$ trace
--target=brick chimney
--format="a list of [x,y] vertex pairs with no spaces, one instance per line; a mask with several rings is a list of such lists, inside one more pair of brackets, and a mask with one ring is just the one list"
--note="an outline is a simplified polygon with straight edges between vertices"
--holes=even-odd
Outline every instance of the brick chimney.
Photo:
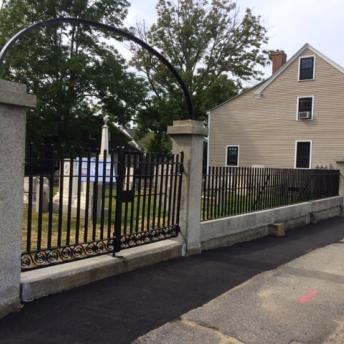
[[286,63],[287,57],[286,53],[282,50],[278,50],[274,52],[273,52],[271,56],[272,64],[272,75]]

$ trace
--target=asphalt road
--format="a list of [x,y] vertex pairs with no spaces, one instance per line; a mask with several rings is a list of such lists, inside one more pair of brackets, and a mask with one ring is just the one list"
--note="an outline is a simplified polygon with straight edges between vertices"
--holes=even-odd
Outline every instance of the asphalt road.
[[176,320],[170,322],[138,338],[134,343],[139,344],[286,344],[344,344],[344,240],[314,250],[275,269],[258,274],[248,281],[230,290],[198,308],[192,310],[184,314]]
[[206,252],[201,255],[174,260],[97,282],[66,292],[26,304],[22,311],[8,316],[0,321],[0,343],[31,343],[35,344],[46,343],[129,343],[138,337],[174,319],[191,310],[204,304],[261,272],[273,269],[322,246],[339,241],[344,237],[344,219],[339,217],[291,231],[283,238],[265,238],[252,242]]

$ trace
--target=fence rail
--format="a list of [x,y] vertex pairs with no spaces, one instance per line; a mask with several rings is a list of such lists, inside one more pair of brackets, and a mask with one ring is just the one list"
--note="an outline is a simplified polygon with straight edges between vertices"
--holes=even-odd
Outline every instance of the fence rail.
[[25,270],[52,265],[110,252],[117,252],[122,249],[176,236],[179,231],[179,216],[183,166],[183,154],[166,156],[146,155],[135,152],[127,152],[120,148],[99,155],[99,150],[90,150],[74,149],[67,151],[60,147],[50,145],[39,147],[31,146],[26,159],[26,175],[24,183],[24,208],[22,252],[22,269]]
[[302,202],[334,196],[338,195],[339,185],[339,170],[311,169],[307,170],[295,169],[259,168],[247,167],[209,167],[208,173],[203,175],[202,195],[201,204],[201,220],[203,221],[266,209]]

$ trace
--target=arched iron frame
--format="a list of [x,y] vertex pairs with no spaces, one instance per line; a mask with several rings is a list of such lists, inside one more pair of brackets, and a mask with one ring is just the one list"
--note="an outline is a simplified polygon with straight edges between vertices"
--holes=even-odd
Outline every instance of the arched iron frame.
[[187,119],[192,119],[193,115],[193,106],[191,96],[185,83],[177,71],[169,61],[160,53],[158,51],[142,40],[129,32],[122,29],[117,28],[113,26],[88,20],[76,18],[66,18],[62,17],[59,18],[42,21],[35,23],[30,26],[23,29],[10,38],[0,51],[0,67],[2,65],[8,51],[22,36],[36,29],[64,23],[68,23],[73,25],[80,24],[88,25],[105,31],[109,31],[136,43],[156,57],[169,69],[178,82],[183,91],[188,113]]

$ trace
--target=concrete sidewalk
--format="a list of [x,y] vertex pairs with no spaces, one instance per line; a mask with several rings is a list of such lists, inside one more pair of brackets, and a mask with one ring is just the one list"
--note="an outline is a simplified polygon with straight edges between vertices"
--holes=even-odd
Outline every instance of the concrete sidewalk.
[[[291,231],[283,238],[269,237],[235,246],[204,252],[200,255],[173,260],[100,281],[26,304],[21,311],[0,320],[0,344],[69,344],[106,343],[127,344],[165,324],[176,331],[171,341],[160,340],[159,344],[178,343],[178,339],[185,338],[183,344],[208,342],[217,343],[221,337],[223,343],[236,343],[229,337],[235,337],[242,341],[248,340],[241,335],[253,338],[273,327],[272,335],[276,338],[281,332],[281,339],[295,325],[292,333],[296,340],[308,336],[302,330],[302,320],[313,331],[311,324],[319,324],[322,316],[326,334],[322,329],[323,323],[314,329],[321,340],[336,327],[335,320],[340,320],[342,294],[339,290],[341,286],[340,265],[342,261],[334,257],[343,243],[324,248],[324,255],[319,264],[311,264],[306,257],[297,260],[286,266],[278,267],[321,247],[338,242],[344,237],[344,218],[338,217]],[[310,293],[310,289],[316,289],[318,294],[312,301],[301,305],[297,301],[300,296]],[[186,335],[201,335],[201,340],[187,341]],[[327,262],[326,257],[330,258],[331,252],[333,261]],[[211,327],[211,323],[216,325],[216,332]],[[333,303],[333,296],[338,297],[337,301]],[[315,311],[304,313],[309,308]],[[158,331],[156,337],[164,335]],[[258,314],[263,308],[266,313]],[[278,340],[273,344],[285,343]],[[174,328],[175,322],[181,326]]]
[[248,281],[216,298],[203,306],[181,316],[178,320],[168,323],[136,340],[134,344],[148,344],[161,343],[170,344],[206,343],[285,344],[310,343],[344,344],[344,240],[337,243],[320,248],[274,270],[262,273]]

